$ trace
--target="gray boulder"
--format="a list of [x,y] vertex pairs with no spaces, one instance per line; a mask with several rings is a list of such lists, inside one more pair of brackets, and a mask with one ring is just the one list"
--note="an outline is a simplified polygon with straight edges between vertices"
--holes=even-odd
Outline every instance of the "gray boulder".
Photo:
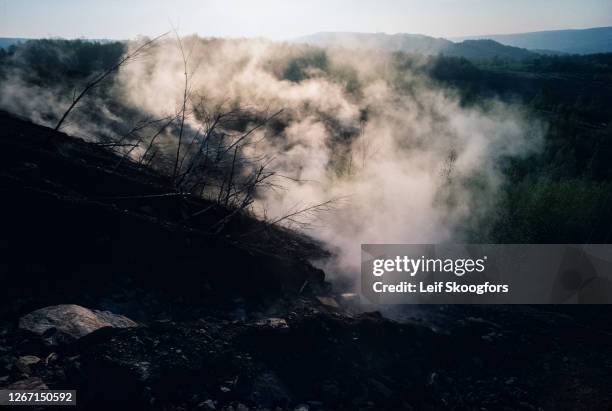
[[126,317],[121,315],[111,313],[107,311],[92,310],[73,304],[65,304],[42,308],[34,311],[20,318],[19,323],[19,328],[30,331],[39,335],[50,335],[51,343],[57,343],[64,340],[72,340],[80,338],[98,329],[105,327],[124,328],[137,326],[138,324]]

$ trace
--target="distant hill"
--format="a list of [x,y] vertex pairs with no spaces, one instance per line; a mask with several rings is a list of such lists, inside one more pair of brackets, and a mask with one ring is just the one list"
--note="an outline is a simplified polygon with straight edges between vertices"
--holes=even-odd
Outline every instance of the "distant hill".
[[467,40],[460,43],[454,43],[446,49],[441,52],[445,55],[460,57],[464,57],[470,59],[481,59],[497,57],[520,60],[533,57],[537,54],[523,48],[513,47],[504,45],[492,40],[482,39],[484,40]]
[[318,33],[306,36],[296,39],[295,42],[304,43],[322,47],[336,47],[385,50],[388,51],[402,51],[411,53],[432,54],[436,54],[452,45],[453,43],[445,39],[416,34],[399,34],[391,35],[383,33],[332,32],[320,32]]
[[484,39],[490,39],[505,45],[524,48],[535,51],[538,50],[544,50],[549,54],[555,52],[577,54],[587,54],[612,52],[612,27],[601,27],[597,28],[569,30],[563,30],[545,31],[500,35],[487,35],[453,38],[451,40],[458,41]]
[[384,50],[394,52],[398,51],[426,55],[436,55],[441,54],[472,59],[486,59],[497,57],[516,59],[530,58],[536,54],[521,48],[506,46],[491,40],[468,40],[460,43],[456,43],[442,38],[437,38],[416,34],[397,34],[391,35],[382,33],[322,32],[296,39],[293,41],[323,47],[335,47]]

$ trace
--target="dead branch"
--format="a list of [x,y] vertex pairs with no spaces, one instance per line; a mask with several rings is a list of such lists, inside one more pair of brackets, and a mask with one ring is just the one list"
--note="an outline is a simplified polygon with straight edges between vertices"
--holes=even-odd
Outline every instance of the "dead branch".
[[228,180],[227,191],[225,201],[226,208],[229,204],[230,195],[233,184],[234,173],[235,169],[237,152],[239,147],[240,146],[236,146],[234,150],[232,164]]
[[[139,163],[142,163],[148,154],[149,152],[153,147],[156,139],[163,133],[165,129],[171,125],[176,119],[176,117],[172,117],[158,129],[158,130],[152,137],[147,148],[140,158]],[[150,164],[151,162],[151,158],[148,162]]]
[[324,211],[328,211],[332,209],[330,206],[340,200],[340,198],[332,199],[316,204],[303,208],[280,217],[268,223],[271,225],[275,225],[287,220],[295,222],[295,217],[305,214],[311,214],[317,212]]
[[176,157],[174,165],[173,175],[173,180],[176,180],[179,164],[179,159],[182,140],[184,129],[184,125],[185,121],[187,104],[188,100],[189,85],[188,64],[188,58],[185,53],[181,39],[175,29],[178,44],[181,54],[183,62],[184,70],[184,90],[181,114],[181,118],[180,125],[177,148],[176,153]]
[[145,195],[124,196],[104,197],[98,197],[98,199],[111,200],[117,200],[138,199],[149,199],[153,198],[174,197],[182,197],[191,196],[191,193],[180,193],[172,192],[170,193],[157,194]]
[[134,51],[125,55],[119,62],[112,66],[88,83],[80,93],[75,97],[73,97],[73,101],[64,113],[53,130],[58,131],[70,113],[84,96],[92,89],[95,87],[111,74],[116,71],[122,66],[139,55],[142,52],[161,38],[167,35],[169,33],[164,33],[146,42]]

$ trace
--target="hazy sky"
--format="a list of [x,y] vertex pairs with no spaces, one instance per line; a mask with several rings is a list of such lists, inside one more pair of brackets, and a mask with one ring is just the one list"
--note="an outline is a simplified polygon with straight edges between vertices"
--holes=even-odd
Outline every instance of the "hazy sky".
[[612,0],[303,0],[299,1],[285,0],[0,0],[0,37],[46,37],[131,38],[137,35],[153,35],[169,30],[173,25],[178,27],[181,34],[197,33],[203,36],[256,36],[285,39],[321,31],[400,32],[425,34],[442,37],[507,33],[553,29],[612,26]]

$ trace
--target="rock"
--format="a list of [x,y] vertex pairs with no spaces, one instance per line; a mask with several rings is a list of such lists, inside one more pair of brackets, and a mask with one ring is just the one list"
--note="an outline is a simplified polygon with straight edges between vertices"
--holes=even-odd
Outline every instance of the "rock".
[[49,364],[54,362],[57,361],[58,357],[58,355],[54,352],[52,352],[44,359],[45,365],[49,365]]
[[6,387],[6,389],[13,390],[44,390],[49,389],[47,385],[39,378],[35,377],[31,377],[23,380],[18,381]]
[[311,408],[307,405],[305,404],[301,404],[297,406],[296,406],[294,410],[295,411],[309,411],[310,409]]
[[330,297],[320,296],[315,297],[319,300],[319,302],[325,306],[333,308],[340,308],[339,304],[338,304],[334,298]]
[[26,374],[30,374],[31,372],[31,366],[40,363],[41,359],[39,357],[32,355],[27,355],[25,356],[19,357],[16,363],[17,368],[23,373]]
[[256,325],[260,326],[269,327],[273,329],[282,330],[287,330],[290,328],[289,327],[286,320],[281,318],[270,317],[272,318],[268,318],[260,320],[256,322]]
[[92,310],[77,305],[69,304],[45,307],[32,312],[22,317],[19,321],[19,328],[30,331],[39,335],[48,335],[52,333],[50,338],[52,343],[57,343],[66,339],[71,340],[80,338],[98,329],[105,327],[124,328],[138,326],[135,322],[126,317],[106,311]]

